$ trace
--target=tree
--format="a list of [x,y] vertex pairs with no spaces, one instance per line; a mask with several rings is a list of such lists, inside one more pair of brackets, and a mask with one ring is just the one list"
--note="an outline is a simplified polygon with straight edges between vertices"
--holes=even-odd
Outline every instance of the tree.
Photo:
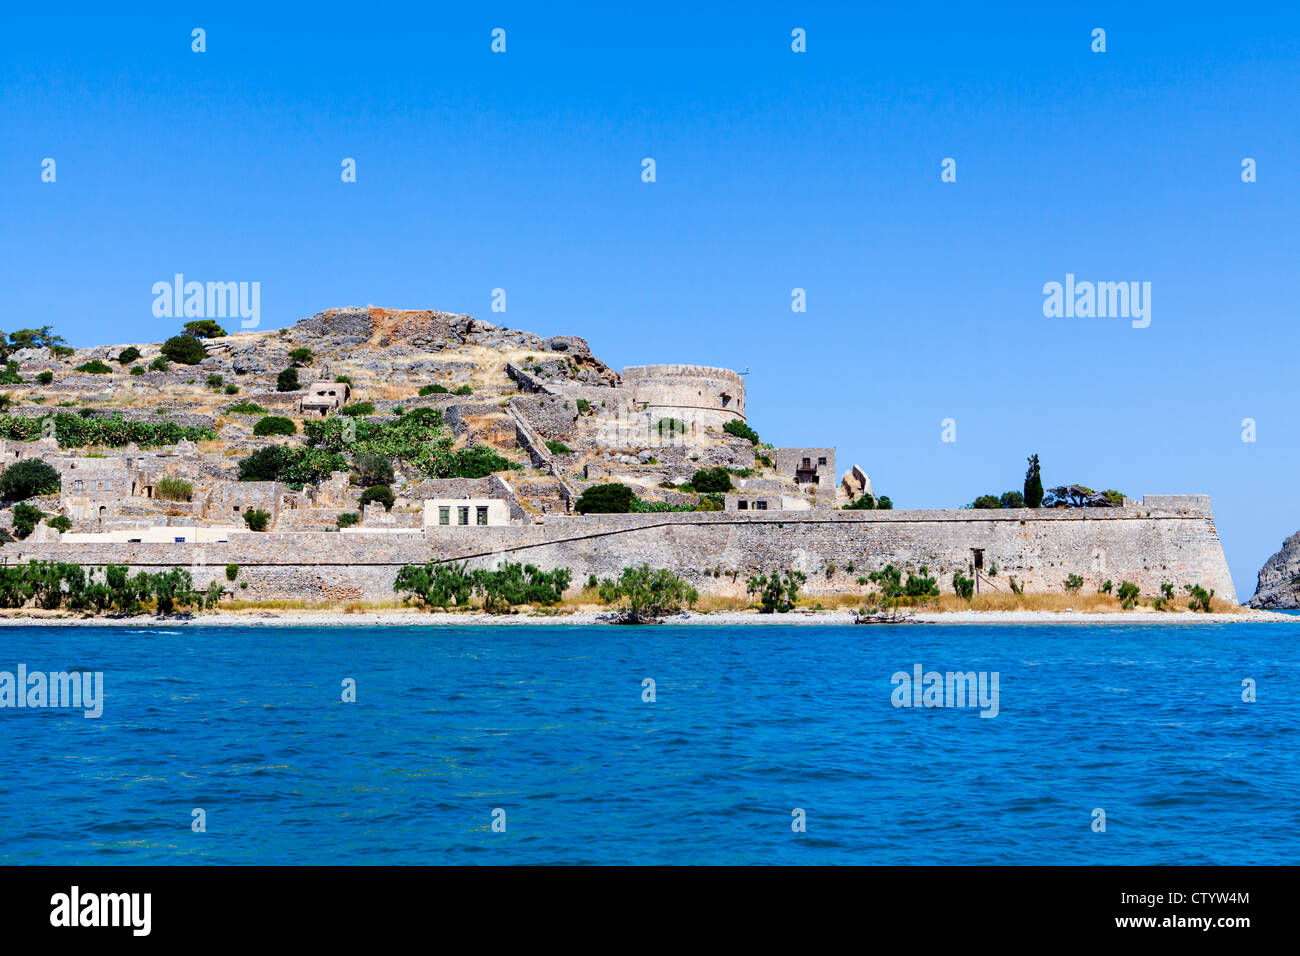
[[1000,507],[1006,509],[1025,507],[1025,502],[1024,495],[1019,491],[1012,490],[1003,493],[999,499]]
[[754,429],[738,419],[731,419],[726,422],[723,427],[724,432],[731,435],[749,440],[756,447],[759,443],[759,435]]
[[203,319],[183,323],[183,333],[198,339],[223,337],[228,334],[214,319]]
[[377,485],[391,485],[395,479],[394,468],[391,460],[381,455],[373,454],[358,454],[354,460],[353,465],[352,483],[362,487],[369,487]]
[[258,509],[251,509],[244,512],[243,516],[247,526],[251,531],[258,532],[262,532],[266,530],[271,515],[266,511]]
[[955,572],[953,576],[953,584],[954,592],[960,597],[968,601],[972,599],[974,591],[974,580],[964,575],[960,572]]
[[65,340],[60,336],[52,334],[52,326],[47,325],[34,329],[21,329],[10,334],[9,339],[10,349],[15,350],[26,348],[49,348],[59,345],[66,345]]
[[14,506],[12,524],[14,537],[21,540],[29,536],[44,516],[44,513],[34,506],[24,503],[19,503]]
[[865,493],[844,506],[842,510],[874,510],[876,507],[876,499],[871,493]]
[[290,366],[279,373],[277,377],[277,391],[284,392],[296,391],[300,389],[300,385],[297,367]]
[[722,466],[698,470],[693,476],[690,483],[691,487],[698,493],[723,493],[734,489],[729,474]]
[[376,485],[365,489],[360,498],[360,504],[363,506],[369,503],[377,501],[383,505],[386,511],[390,511],[396,498],[390,487],[383,485]]
[[405,565],[399,570],[394,586],[394,592],[408,594],[427,606],[444,608],[454,604],[459,607],[467,606],[474,586],[474,579],[467,571],[467,562],[418,565]]
[[313,354],[311,349],[306,347],[298,347],[289,351],[288,356],[291,362],[297,365],[310,365],[313,360]]
[[798,598],[798,586],[806,581],[806,576],[803,572],[795,570],[786,570],[751,576],[747,581],[747,594],[758,594],[760,602],[760,613],[786,612],[792,609]]
[[637,624],[650,623],[668,614],[680,612],[684,606],[694,606],[699,596],[697,590],[677,575],[666,569],[651,570],[647,563],[636,567],[624,568],[618,580],[606,579],[599,585],[600,598],[608,604],[619,604],[625,609],[618,623]]
[[983,510],[988,509],[1000,509],[1002,506],[999,498],[996,495],[986,494],[977,497],[969,507],[973,509]]
[[140,350],[133,346],[130,346],[120,351],[117,360],[121,366],[125,366],[130,364],[141,356]]
[[615,483],[592,485],[585,489],[573,509],[580,514],[595,514],[628,513],[636,497],[630,487]]
[[571,580],[571,570],[563,567],[549,572],[542,571],[533,565],[504,562],[495,570],[477,569],[471,573],[475,591],[483,596],[484,610],[490,613],[499,613],[521,604],[540,606],[554,605],[560,601]]
[[1043,485],[1041,480],[1039,456],[1035,454],[1028,459],[1028,467],[1025,479],[1023,496],[1025,508],[1041,508],[1044,496]]
[[161,355],[180,364],[191,365],[199,364],[207,357],[207,353],[199,339],[192,335],[182,334],[167,339],[160,348]]
[[18,462],[6,469],[0,476],[0,498],[11,501],[22,501],[32,497],[57,493],[60,488],[59,472],[39,458],[30,458]]
[[[492,447],[484,445],[476,445],[463,448],[442,457],[437,462],[435,469],[435,476],[441,478],[482,478],[495,472],[509,470],[517,467],[513,462],[497,453]],[[418,422],[417,413],[434,411],[430,409],[415,409],[406,418]]]

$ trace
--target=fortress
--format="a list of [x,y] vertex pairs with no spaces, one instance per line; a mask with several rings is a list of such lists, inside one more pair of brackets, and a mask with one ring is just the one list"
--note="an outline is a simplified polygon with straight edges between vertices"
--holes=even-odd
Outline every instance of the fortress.
[[[1081,576],[1089,593],[1105,581],[1134,581],[1145,595],[1157,595],[1162,584],[1200,584],[1233,603],[1236,599],[1207,496],[1151,496],[1116,507],[976,510],[842,510],[872,485],[858,464],[838,478],[833,447],[776,448],[756,442],[747,417],[744,377],[725,369],[683,365],[634,366],[618,374],[593,357],[584,340],[563,336],[544,338],[451,314],[366,308],[323,312],[283,331],[238,333],[205,342],[207,357],[194,366],[131,374],[117,362],[120,345],[58,357],[38,348],[16,353],[21,371],[48,384],[18,388],[1,424],[0,459],[9,464],[37,457],[58,470],[60,491],[31,501],[46,516],[28,536],[0,545],[0,562],[63,561],[94,568],[116,563],[137,570],[191,569],[196,586],[227,580],[226,565],[237,565],[241,599],[342,601],[390,599],[402,565],[463,560],[478,568],[511,561],[572,569],[575,585],[643,562],[677,571],[704,593],[743,595],[748,575],[787,568],[807,574],[803,594],[864,593],[861,577],[890,563],[907,571],[925,568],[949,592],[954,573],[975,574],[984,590],[1061,591],[1070,575]],[[363,499],[356,471],[372,434],[388,441],[421,408],[430,440],[392,461],[392,505]],[[337,447],[336,468],[304,482],[291,473],[252,481],[241,463],[271,445],[306,455]],[[162,423],[190,430],[182,440],[146,448],[139,441],[79,446],[75,424],[57,417],[122,420],[147,437]],[[628,485],[643,506],[636,514],[576,514],[573,507],[586,488],[607,482]],[[491,451],[497,464],[477,477],[439,477],[462,450]],[[726,469],[732,490],[710,497],[689,485],[700,469]],[[279,392],[274,380],[309,350],[310,385]],[[293,420],[294,434],[261,436],[252,427],[269,414]],[[97,359],[112,366],[110,374],[87,374],[79,367]],[[254,530],[249,511],[266,515],[265,530]],[[158,345],[134,346],[147,363]],[[0,513],[0,527],[13,523],[12,509]],[[189,491],[160,498],[164,486]],[[58,409],[77,402],[76,416]]]

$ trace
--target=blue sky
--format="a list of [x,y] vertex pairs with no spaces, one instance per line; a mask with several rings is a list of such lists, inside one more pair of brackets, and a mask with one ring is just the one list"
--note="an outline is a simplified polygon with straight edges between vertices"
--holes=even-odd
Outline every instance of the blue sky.
[[[911,6],[764,4],[718,10],[683,3],[542,12],[536,5],[487,4],[478,9],[312,4],[295,11],[225,3],[143,6],[107,17],[102,6],[0,14],[0,277],[5,329],[51,323],[75,345],[164,338],[176,323],[153,318],[151,285],[182,271],[189,279],[261,282],[263,327],[283,326],[325,308],[352,304],[462,311],[515,328],[584,336],[610,365],[676,362],[747,367],[749,421],[774,444],[837,445],[841,469],[857,461],[898,507],[952,507],[1021,485],[1026,455],[1040,453],[1048,485],[1076,482],[1130,493],[1210,493],[1239,595],[1253,593],[1257,568],[1300,524],[1295,385],[1300,63],[1300,13],[1293,4],[1249,6],[1095,4]],[[1044,318],[1042,286],[1069,273],[1082,280],[1151,282],[1151,326],[1139,330],[1122,318]],[[357,183],[340,181],[342,158],[357,159]],[[957,159],[957,183],[939,181],[944,157]],[[494,287],[507,289],[507,313],[489,311]],[[207,53],[190,51],[192,28],[207,30]],[[1258,182],[1241,182],[1242,158],[1257,160]],[[42,158],[57,160],[57,182],[41,183]],[[489,51],[494,27],[506,29],[507,53]],[[793,28],[807,30],[807,53],[790,51]],[[793,288],[807,290],[807,313],[790,311]],[[657,182],[641,182],[642,158],[656,159]],[[941,442],[942,419],[955,419],[957,442]],[[1241,441],[1243,418],[1257,421],[1257,442]],[[1095,27],[1106,29],[1106,53],[1090,51]]]

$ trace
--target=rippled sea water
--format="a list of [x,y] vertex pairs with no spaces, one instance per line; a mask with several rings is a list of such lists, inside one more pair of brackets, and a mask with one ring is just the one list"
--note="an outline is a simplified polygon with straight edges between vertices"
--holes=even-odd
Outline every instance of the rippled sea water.
[[[1295,863],[1300,851],[1300,629],[1297,624],[939,626],[259,628],[51,627],[0,629],[0,670],[102,670],[106,710],[97,721],[69,711],[0,709],[0,862],[11,864],[543,863],[1196,864]],[[999,672],[999,715],[988,720],[974,708],[894,708],[892,673],[922,669]],[[344,678],[356,679],[357,703],[340,702]],[[190,830],[194,808],[206,811],[207,833]],[[795,807],[806,811],[806,833],[790,829]],[[1242,702],[1244,679],[1256,681],[1257,702]],[[1106,833],[1091,830],[1095,807],[1106,812]],[[506,832],[491,830],[495,808],[505,810]],[[646,677],[656,683],[654,703],[641,700]]]

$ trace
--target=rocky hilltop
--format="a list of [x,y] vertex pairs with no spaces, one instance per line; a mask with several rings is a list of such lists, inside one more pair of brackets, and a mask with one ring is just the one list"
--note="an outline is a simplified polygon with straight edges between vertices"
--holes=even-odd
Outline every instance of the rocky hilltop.
[[1259,572],[1256,593],[1247,603],[1251,607],[1266,609],[1300,609],[1300,531],[1284,540],[1281,550],[1268,560]]

